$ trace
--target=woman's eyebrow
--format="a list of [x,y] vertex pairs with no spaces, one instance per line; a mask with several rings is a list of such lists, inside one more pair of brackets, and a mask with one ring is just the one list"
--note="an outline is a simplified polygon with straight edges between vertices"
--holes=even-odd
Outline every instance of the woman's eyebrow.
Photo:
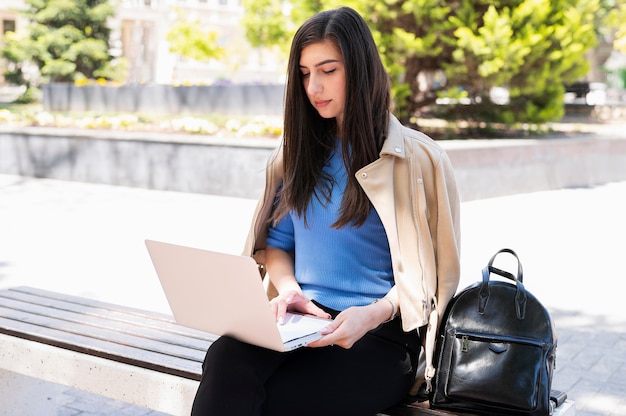
[[329,63],[335,63],[340,61],[337,59],[328,59],[323,61],[322,61],[316,64],[315,67],[319,67]]
[[[336,59],[327,59],[325,60],[320,62],[314,65],[314,67],[319,67],[329,63],[333,63],[340,62],[340,60]],[[308,68],[304,65],[300,64],[299,67],[302,68]]]

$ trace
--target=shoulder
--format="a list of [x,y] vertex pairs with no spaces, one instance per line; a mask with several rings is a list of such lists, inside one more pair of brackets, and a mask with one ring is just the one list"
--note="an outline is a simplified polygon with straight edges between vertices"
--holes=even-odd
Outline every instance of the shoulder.
[[434,140],[429,136],[417,130],[405,126],[395,117],[391,115],[389,124],[388,139],[391,143],[401,144],[406,154],[419,155],[423,155],[433,159],[438,159],[445,153],[442,147]]
[[275,177],[282,178],[284,162],[283,161],[283,155],[284,143],[282,140],[279,144],[272,152],[270,156],[267,161],[267,165],[266,167],[267,173]]

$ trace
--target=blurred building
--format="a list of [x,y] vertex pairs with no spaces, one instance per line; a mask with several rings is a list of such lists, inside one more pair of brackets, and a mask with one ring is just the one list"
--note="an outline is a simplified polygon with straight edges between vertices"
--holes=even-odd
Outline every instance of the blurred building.
[[[240,0],[110,0],[116,7],[116,14],[110,24],[113,30],[111,38],[112,54],[124,57],[127,64],[127,83],[184,84],[211,84],[217,82],[248,83],[271,83],[282,82],[286,66],[285,60],[269,51],[251,47],[245,38],[244,30],[240,23],[244,10]],[[166,35],[179,16],[190,21],[198,21],[203,29],[218,33],[218,45],[226,50],[225,56],[219,60],[204,62],[184,59],[170,52]],[[25,7],[22,0],[1,0],[0,5],[0,42],[7,31],[20,31],[27,23],[18,11]]]
[[[113,26],[115,31],[113,42],[121,48],[121,55],[126,58],[128,65],[128,82],[132,83],[141,82],[166,84],[175,83],[198,83],[231,82],[235,83],[250,82],[281,82],[285,67],[285,61],[269,55],[269,51],[252,48],[245,39],[244,30],[240,23],[244,11],[240,0],[121,0]],[[166,35],[179,15],[190,21],[199,21],[203,28],[219,34],[218,44],[227,51],[223,59],[204,62],[183,59],[174,54],[170,53]]]
[[[116,7],[116,14],[110,23],[113,30],[111,40],[112,53],[116,56],[123,57],[127,64],[127,84],[212,84],[217,82],[228,83],[283,83],[286,67],[286,58],[268,50],[251,47],[245,38],[244,29],[240,22],[245,12],[240,0],[110,0]],[[203,29],[218,33],[218,44],[227,51],[222,59],[205,62],[187,60],[170,52],[166,36],[179,16],[190,21],[198,21]],[[590,64],[590,71],[585,78],[586,83],[607,83],[607,74],[606,63],[612,51],[612,44],[606,40],[589,52],[587,58]],[[18,11],[25,6],[23,0],[0,0],[0,42],[7,31],[19,31],[28,24]],[[3,81],[2,76],[3,65],[0,61],[0,85]]]

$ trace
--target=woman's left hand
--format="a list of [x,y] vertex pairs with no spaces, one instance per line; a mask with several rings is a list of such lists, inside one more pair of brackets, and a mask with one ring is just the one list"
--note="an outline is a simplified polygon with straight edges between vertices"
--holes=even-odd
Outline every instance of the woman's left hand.
[[307,345],[310,347],[322,347],[330,345],[337,345],[347,349],[350,348],[369,331],[376,328],[381,324],[387,321],[392,312],[392,308],[389,302],[378,302],[370,305],[357,307],[351,307],[341,312],[321,333],[325,336],[318,340]]

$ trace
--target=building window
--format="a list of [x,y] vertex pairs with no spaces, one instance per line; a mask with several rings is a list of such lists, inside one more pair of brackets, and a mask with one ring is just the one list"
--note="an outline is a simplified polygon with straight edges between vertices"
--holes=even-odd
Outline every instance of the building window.
[[9,32],[15,32],[16,30],[16,21],[14,20],[8,20],[8,19],[2,21],[2,32],[3,34]]

